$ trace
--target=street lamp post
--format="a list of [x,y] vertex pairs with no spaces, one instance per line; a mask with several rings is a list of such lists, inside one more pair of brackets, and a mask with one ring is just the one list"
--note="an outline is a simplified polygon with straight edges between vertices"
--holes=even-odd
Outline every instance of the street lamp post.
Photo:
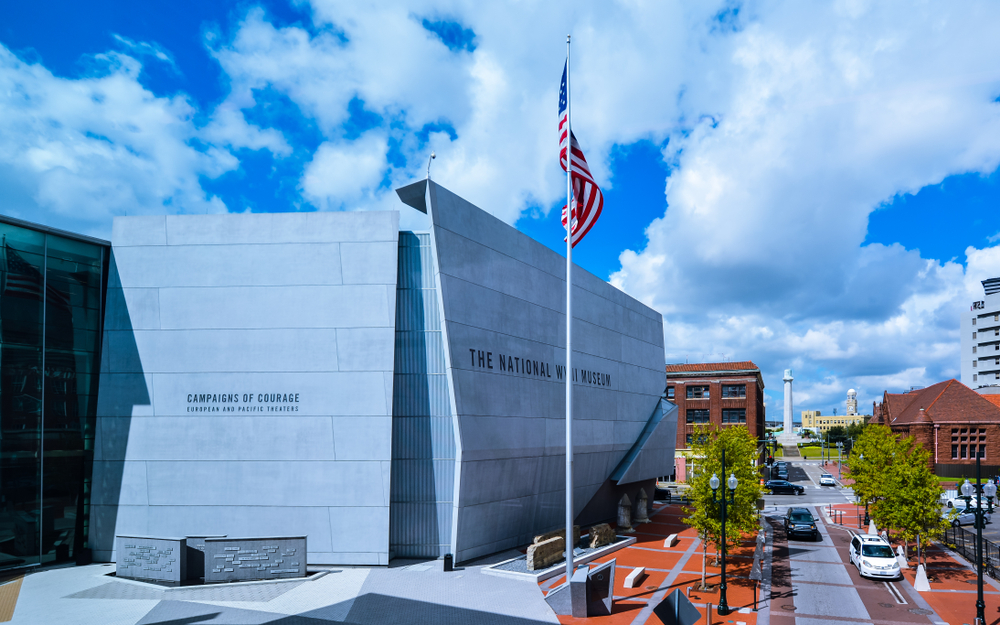
[[[977,484],[982,492],[976,492],[977,503],[975,509],[971,505],[972,494],[976,490],[967,478],[961,488],[962,496],[966,503],[966,512],[972,512],[975,516],[976,538],[977,590],[977,599],[976,606],[977,610],[976,625],[985,625],[985,604],[983,594],[983,570],[982,533],[985,523],[985,514],[993,512],[993,499],[996,494],[997,488],[991,481],[985,485],[981,484],[980,454],[976,453],[976,474]],[[982,495],[986,496],[988,509],[984,511],[982,507]]]
[[[734,503],[734,494],[738,484],[737,477],[732,472],[726,483],[729,490],[727,502],[726,492],[721,493],[721,517],[722,529],[721,544],[722,542],[720,597],[717,612],[720,616],[725,616],[732,612],[727,602],[726,561],[726,551],[727,547],[726,532],[727,506]],[[715,473],[710,479],[710,485],[713,495],[713,502],[717,501],[716,494],[721,482]],[[725,449],[722,449],[722,473],[725,474]]]
[[837,442],[838,454],[838,474],[842,476],[842,454],[843,442]]
[[[870,524],[868,501],[866,499],[865,504],[865,512],[864,525],[867,526]],[[864,457],[863,453],[859,455],[859,461],[864,462]]]

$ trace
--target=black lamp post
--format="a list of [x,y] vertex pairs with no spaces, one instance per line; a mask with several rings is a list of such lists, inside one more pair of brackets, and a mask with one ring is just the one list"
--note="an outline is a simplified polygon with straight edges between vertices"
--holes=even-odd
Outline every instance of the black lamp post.
[[[725,616],[732,612],[727,602],[726,563],[726,551],[727,547],[726,532],[727,506],[734,503],[734,494],[738,484],[737,479],[732,472],[727,481],[729,492],[727,501],[726,492],[722,493],[721,503],[722,540],[720,597],[717,612],[721,616]],[[717,501],[716,494],[721,482],[715,473],[710,479],[710,485],[713,495],[713,502]],[[725,450],[722,449],[722,471],[724,476],[725,468]]]
[[977,503],[975,509],[971,505],[972,496],[975,489],[967,478],[961,488],[962,497],[966,502],[966,512],[971,512],[975,514],[976,540],[977,588],[977,599],[976,606],[977,610],[976,625],[985,625],[985,604],[983,596],[983,565],[982,542],[982,531],[985,525],[985,514],[993,512],[993,499],[996,494],[997,488],[991,481],[985,485],[981,484],[980,454],[976,453],[976,472],[977,484],[982,489],[982,493],[987,497],[987,510],[982,509],[982,495],[977,492],[976,497]]
[[[865,512],[864,525],[866,526],[870,525],[869,509],[868,505],[868,501],[866,499],[865,504]],[[864,458],[864,454],[860,454],[858,460],[863,462]]]

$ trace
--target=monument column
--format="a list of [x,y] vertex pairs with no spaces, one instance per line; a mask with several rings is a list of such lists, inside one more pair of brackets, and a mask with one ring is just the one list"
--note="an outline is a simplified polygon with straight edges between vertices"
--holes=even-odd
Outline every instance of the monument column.
[[793,379],[791,369],[785,369],[783,378],[784,384],[784,410],[783,433],[783,437],[791,437],[793,434],[792,402],[792,383]]

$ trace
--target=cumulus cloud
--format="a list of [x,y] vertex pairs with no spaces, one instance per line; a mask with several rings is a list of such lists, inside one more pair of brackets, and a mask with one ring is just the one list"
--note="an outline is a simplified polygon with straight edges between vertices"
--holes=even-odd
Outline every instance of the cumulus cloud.
[[138,83],[139,62],[128,56],[112,53],[94,59],[104,70],[98,75],[74,80],[57,77],[40,65],[25,63],[0,45],[0,175],[0,196],[5,213],[30,220],[51,223],[73,230],[105,236],[110,234],[110,218],[114,215],[173,212],[225,212],[223,202],[202,190],[199,176],[215,177],[238,166],[231,153],[209,145],[199,148],[192,145],[198,134],[192,120],[194,109],[184,97],[157,97]]
[[[770,370],[764,376],[772,388],[780,388],[780,368],[792,365],[805,373],[797,408],[810,400],[836,406],[849,386],[856,386],[863,404],[887,390],[897,391],[958,375],[958,313],[982,292],[976,281],[998,273],[993,251],[968,250],[968,271],[955,263],[923,258],[901,246],[863,245],[869,213],[899,194],[914,192],[953,173],[994,171],[1000,159],[1000,109],[995,101],[1000,79],[989,60],[1000,47],[988,31],[998,16],[993,6],[954,5],[943,12],[924,4],[905,11],[890,3],[835,3],[821,7],[763,2],[739,32],[705,49],[726,80],[689,84],[690,98],[681,115],[694,122],[673,133],[664,156],[675,166],[666,184],[667,213],[649,226],[646,250],[624,252],[613,282],[665,312],[674,359],[687,352],[706,354],[705,345],[722,345],[734,357],[754,358]],[[769,329],[765,340],[747,329],[758,326]],[[831,381],[844,388],[835,394]]]

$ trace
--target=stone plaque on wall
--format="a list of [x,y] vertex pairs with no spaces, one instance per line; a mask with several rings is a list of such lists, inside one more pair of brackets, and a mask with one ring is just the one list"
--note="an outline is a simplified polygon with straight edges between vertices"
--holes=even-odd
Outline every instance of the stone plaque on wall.
[[275,579],[301,577],[306,576],[306,536],[297,537],[206,538],[204,553],[205,562],[204,579],[205,583]]
[[116,536],[116,577],[142,579],[180,584],[186,577],[186,538],[160,538],[136,536]]

